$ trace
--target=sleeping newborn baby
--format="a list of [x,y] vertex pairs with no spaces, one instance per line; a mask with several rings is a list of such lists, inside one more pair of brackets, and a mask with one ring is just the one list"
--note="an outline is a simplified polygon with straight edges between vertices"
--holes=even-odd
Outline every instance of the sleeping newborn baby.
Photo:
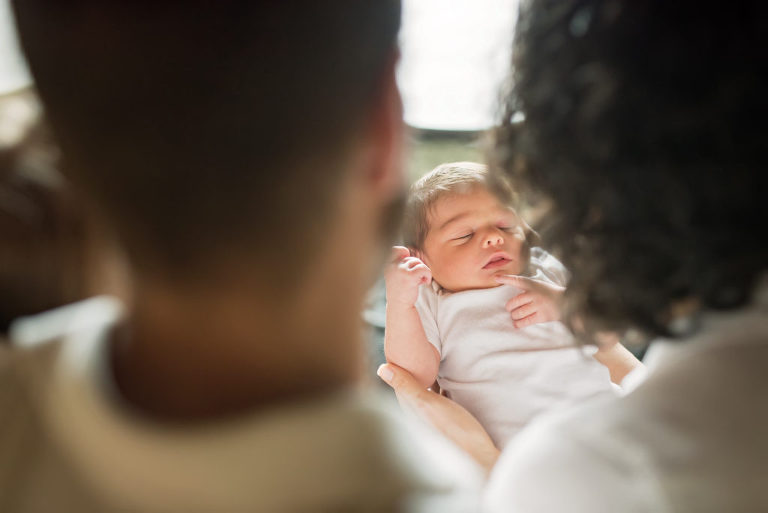
[[559,261],[541,249],[530,245],[531,231],[510,206],[513,194],[503,182],[490,181],[486,167],[471,163],[442,164],[415,183],[410,191],[404,229],[405,247],[395,247],[395,257],[386,274],[387,298],[385,348],[387,360],[410,371],[426,389],[436,381],[448,396],[471,412],[483,425],[499,449],[536,416],[614,391],[608,369],[587,355],[588,348],[577,347],[569,330],[560,322],[557,301],[567,282],[567,272]]

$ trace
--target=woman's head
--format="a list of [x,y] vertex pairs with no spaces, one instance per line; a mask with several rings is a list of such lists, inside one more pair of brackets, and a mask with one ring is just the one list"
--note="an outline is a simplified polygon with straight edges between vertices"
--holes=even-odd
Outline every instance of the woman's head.
[[[768,61],[768,8],[757,2],[732,7],[689,1],[589,1],[565,2],[546,0],[527,2],[520,11],[514,56],[514,86],[497,140],[497,163],[511,174],[517,187],[537,192],[552,208],[541,230],[574,274],[569,289],[570,309],[583,315],[589,329],[638,328],[650,335],[674,335],[677,320],[700,308],[716,309],[737,307],[747,302],[758,278],[768,265],[765,231],[759,220],[768,217],[765,194],[765,140],[768,105],[765,68]],[[524,115],[524,128],[511,122],[517,113]]]

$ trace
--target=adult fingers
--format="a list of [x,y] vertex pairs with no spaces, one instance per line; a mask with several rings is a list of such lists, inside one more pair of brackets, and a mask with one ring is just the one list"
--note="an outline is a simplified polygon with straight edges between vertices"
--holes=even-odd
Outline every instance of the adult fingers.
[[425,399],[425,394],[431,394],[438,395],[422,387],[412,374],[398,366],[390,363],[386,363],[379,366],[377,374],[383,381],[393,388],[401,405],[418,409],[422,404]]
[[448,398],[423,388],[407,371],[392,364],[383,364],[377,371],[378,375],[395,390],[398,401],[403,408],[414,413],[420,418],[433,426],[447,438],[456,444],[479,463],[489,473],[499,457],[499,451],[481,424],[465,409]]

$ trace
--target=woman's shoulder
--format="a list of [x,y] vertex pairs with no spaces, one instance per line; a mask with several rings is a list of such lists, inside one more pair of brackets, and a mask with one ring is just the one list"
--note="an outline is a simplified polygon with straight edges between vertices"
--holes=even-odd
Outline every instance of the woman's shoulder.
[[634,430],[636,410],[626,407],[623,398],[605,398],[558,414],[540,418],[523,431],[504,452],[491,477],[487,491],[486,502],[488,512],[513,511],[539,512],[558,511],[584,512],[599,511],[616,511],[633,512],[666,510],[665,500],[640,434],[641,426]]

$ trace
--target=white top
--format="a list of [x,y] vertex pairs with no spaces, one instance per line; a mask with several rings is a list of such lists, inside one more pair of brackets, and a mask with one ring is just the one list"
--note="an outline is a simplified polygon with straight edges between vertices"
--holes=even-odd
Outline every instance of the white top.
[[703,317],[698,334],[683,342],[655,341],[646,357],[647,378],[625,397],[601,401],[573,411],[533,422],[504,452],[491,477],[487,498],[488,513],[583,512],[663,513],[668,512],[701,513],[730,512],[747,513],[768,511],[768,286],[763,286],[752,306],[732,313],[712,313]]
[[[463,406],[479,420],[498,447],[504,447],[510,438],[537,416],[547,412],[559,410],[604,395],[615,395],[608,370],[592,358],[590,348],[577,347],[568,329],[559,322],[543,323],[520,329],[514,328],[510,314],[505,309],[506,302],[522,291],[509,285],[492,288],[445,293],[433,282],[432,286],[421,286],[416,306],[428,341],[436,347],[441,357],[437,382],[448,396]],[[566,284],[567,272],[559,261],[538,247],[531,250],[531,270],[534,278],[561,285]]]
[[[125,406],[111,389],[111,377],[106,361],[106,333],[122,315],[120,305],[110,298],[98,298],[19,323],[13,335],[27,346],[0,359],[0,512],[164,511],[169,512],[251,512],[338,511],[474,511],[482,481],[478,469],[447,442],[402,419],[396,405],[388,403],[376,394],[348,393],[256,411],[236,419],[194,427],[160,425],[147,420]],[[49,343],[33,345],[42,338],[53,338]]]

